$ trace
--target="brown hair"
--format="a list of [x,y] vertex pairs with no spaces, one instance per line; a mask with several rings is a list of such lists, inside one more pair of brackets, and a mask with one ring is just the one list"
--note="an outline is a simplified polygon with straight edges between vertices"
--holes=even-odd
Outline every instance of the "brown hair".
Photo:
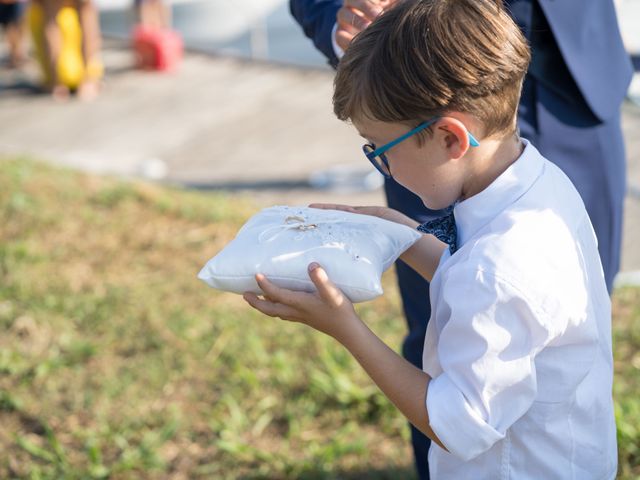
[[523,79],[530,60],[530,51],[521,31],[504,9],[501,0],[405,0],[383,14],[353,40],[340,63],[334,83],[334,112],[339,119],[367,118],[385,122],[417,123],[450,111],[459,111],[471,114],[483,123],[485,136],[503,132],[512,133],[515,129],[515,120]]

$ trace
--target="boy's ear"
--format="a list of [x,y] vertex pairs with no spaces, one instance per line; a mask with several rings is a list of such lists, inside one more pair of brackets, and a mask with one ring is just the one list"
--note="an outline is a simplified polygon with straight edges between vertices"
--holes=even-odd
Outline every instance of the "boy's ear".
[[458,119],[451,117],[442,117],[438,122],[437,128],[441,133],[441,138],[444,143],[444,147],[446,148],[451,159],[458,159],[464,156],[470,147],[469,139],[465,125]]

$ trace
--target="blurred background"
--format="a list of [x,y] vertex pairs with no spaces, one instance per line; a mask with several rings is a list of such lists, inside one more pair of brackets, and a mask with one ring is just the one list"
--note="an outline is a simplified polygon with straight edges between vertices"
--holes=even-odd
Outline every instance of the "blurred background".
[[[361,140],[354,130],[333,117],[331,102],[333,72],[290,15],[286,0],[102,0],[81,2],[77,8],[51,0],[30,3],[0,0],[7,17],[0,39],[0,478],[415,478],[407,424],[345,352],[331,341],[302,327],[258,316],[234,295],[212,291],[194,278],[203,264],[227,243],[247,218],[264,206],[322,201],[356,204],[385,204],[381,178],[361,156]],[[640,175],[640,74],[636,74],[622,111],[628,160],[628,180],[622,265],[614,297],[614,335],[617,377],[614,391],[619,432],[621,479],[640,478]],[[384,276],[386,296],[358,308],[360,315],[397,351],[406,330],[392,271]],[[640,0],[618,0],[619,23],[628,50],[640,70]],[[57,47],[63,64],[51,65],[45,53]],[[81,35],[91,43],[83,52],[76,46]]]

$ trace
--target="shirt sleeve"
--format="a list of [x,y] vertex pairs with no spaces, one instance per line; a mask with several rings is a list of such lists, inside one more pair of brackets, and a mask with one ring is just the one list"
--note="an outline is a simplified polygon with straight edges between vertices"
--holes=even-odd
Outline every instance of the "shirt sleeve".
[[336,16],[338,11],[342,5],[342,0],[290,0],[289,4],[291,14],[301,26],[305,34],[308,38],[312,39],[317,49],[325,55],[331,65],[336,68],[339,58],[334,50],[332,31],[336,23]]
[[331,35],[332,44],[334,52],[337,58],[340,59],[344,56],[344,51],[338,44],[336,38],[337,26],[337,22],[333,27]]
[[448,451],[465,462],[485,452],[505,436],[507,429],[529,409],[538,393],[534,357],[550,340],[551,335],[547,320],[518,288],[486,271],[477,271],[456,266],[449,270],[442,283],[439,298],[436,303],[438,314],[432,321],[441,321],[437,350],[442,372],[433,378],[428,389],[426,401],[431,427]]

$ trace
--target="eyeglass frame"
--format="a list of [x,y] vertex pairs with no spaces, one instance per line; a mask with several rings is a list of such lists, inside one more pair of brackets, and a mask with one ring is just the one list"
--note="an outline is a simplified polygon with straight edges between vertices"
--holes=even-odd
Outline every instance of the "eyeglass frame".
[[[408,132],[380,147],[376,148],[374,143],[370,143],[364,144],[362,147],[364,153],[367,158],[380,173],[387,179],[392,179],[391,170],[385,152],[403,141],[427,128],[443,117],[436,117],[420,124],[416,127]],[[471,147],[476,147],[480,145],[477,139],[467,130],[467,133]],[[374,159],[379,156],[389,173],[387,173],[383,170],[381,165]],[[372,151],[366,151],[367,147]]]

